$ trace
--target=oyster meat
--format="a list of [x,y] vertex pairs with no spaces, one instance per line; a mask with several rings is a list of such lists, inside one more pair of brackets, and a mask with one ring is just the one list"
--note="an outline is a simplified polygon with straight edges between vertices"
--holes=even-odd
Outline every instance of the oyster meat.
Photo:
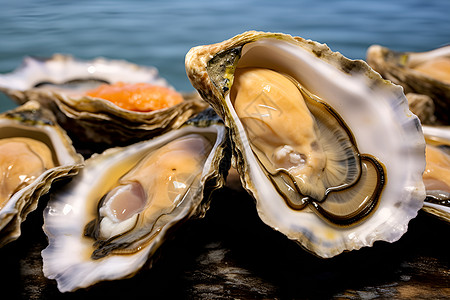
[[[433,101],[435,118],[421,119],[424,124],[442,124],[446,125],[450,124],[450,118],[449,114],[450,108],[450,45],[425,52],[403,52],[395,51],[379,45],[372,45],[367,52],[367,63],[385,78],[403,87],[406,94],[416,94],[428,96]],[[418,115],[421,115],[419,110]]]
[[[205,109],[207,105],[195,94],[190,93],[180,94],[162,78],[158,76],[157,68],[140,66],[125,61],[100,58],[89,60],[83,60],[60,54],[56,54],[50,58],[42,59],[26,57],[21,66],[12,72],[0,76],[0,90],[20,104],[30,100],[37,101],[54,112],[61,126],[67,130],[77,147],[81,150],[88,142],[90,150],[96,145],[95,153],[104,149],[113,146],[124,145],[146,139],[182,125],[187,119]],[[177,98],[177,101],[167,101],[174,105],[168,107],[157,105],[150,105],[156,110],[146,111],[140,111],[146,105],[133,105],[139,111],[127,109],[131,107],[111,102],[111,97],[101,96],[108,92],[96,90],[105,84],[112,85],[111,90],[118,90],[121,85],[121,96],[131,93],[134,103],[150,97],[156,97],[153,102],[161,102],[170,95],[170,99]],[[150,85],[154,88],[150,92],[142,91],[144,85]]]
[[86,166],[73,181],[56,193],[49,203],[44,213],[44,228],[49,240],[49,246],[42,251],[44,276],[57,280],[59,290],[63,292],[70,291],[89,286],[99,281],[119,279],[131,276],[135,273],[147,262],[176,226],[189,218],[203,216],[209,205],[209,196],[212,190],[224,185],[224,176],[229,167],[230,156],[226,128],[217,120],[193,120],[179,129],[171,131],[158,137],[122,148],[112,148],[99,155],[94,155],[86,161]]
[[423,126],[424,134],[427,142],[426,151],[426,168],[423,176],[427,194],[426,200],[422,209],[426,212],[436,216],[450,223],[450,128],[446,126],[439,127]]
[[331,50],[325,45],[283,33],[247,32],[220,43],[192,48],[186,56],[187,75],[204,100],[212,106],[230,129],[233,152],[233,163],[240,175],[243,187],[255,198],[259,215],[264,222],[302,245],[308,250],[321,257],[331,257],[345,251],[372,245],[376,240],[395,241],[407,230],[407,224],[422,206],[425,195],[422,175],[425,165],[425,143],[418,118],[409,111],[402,89],[384,80],[363,61],[352,61]]
[[83,160],[82,156],[77,154],[64,130],[57,125],[52,114],[44,109],[36,102],[30,102],[14,110],[3,113],[0,117],[0,240],[0,247],[20,237],[20,224],[30,212],[36,209],[39,198],[49,190],[53,181],[59,179],[75,175],[82,166]]

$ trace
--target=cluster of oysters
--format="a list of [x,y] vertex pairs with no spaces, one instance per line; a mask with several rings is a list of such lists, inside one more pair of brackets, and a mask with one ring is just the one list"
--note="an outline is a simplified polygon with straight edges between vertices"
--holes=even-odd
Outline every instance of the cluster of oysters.
[[[192,48],[186,56],[186,73],[198,93],[184,95],[184,101],[172,107],[146,113],[129,111],[100,98],[85,96],[84,91],[100,84],[120,81],[145,82],[174,89],[153,69],[124,62],[101,59],[83,61],[58,54],[49,59],[26,58],[23,65],[12,73],[0,75],[0,90],[23,105],[0,116],[0,151],[11,159],[2,164],[0,211],[0,246],[12,241],[20,236],[20,224],[36,206],[40,196],[49,191],[53,181],[71,177],[64,185],[51,190],[50,199],[44,212],[44,229],[49,241],[48,247],[42,251],[44,276],[57,280],[59,291],[64,292],[86,287],[103,280],[112,280],[132,276],[144,265],[178,225],[190,218],[204,216],[211,200],[211,192],[223,186],[231,165],[239,174],[242,185],[255,199],[257,211],[263,221],[317,256],[327,258],[381,241],[395,242],[406,232],[408,224],[421,208],[449,222],[450,167],[449,150],[448,107],[450,97],[428,95],[437,109],[430,114],[427,106],[416,114],[425,116],[423,121],[410,111],[402,87],[382,78],[378,60],[374,65],[379,74],[363,61],[350,60],[319,43],[280,33],[247,32],[220,43]],[[430,87],[441,86],[448,94],[449,82],[432,82]],[[441,51],[443,57],[450,60],[448,52]],[[369,51],[368,63],[375,50]],[[429,154],[429,146],[437,154]]]

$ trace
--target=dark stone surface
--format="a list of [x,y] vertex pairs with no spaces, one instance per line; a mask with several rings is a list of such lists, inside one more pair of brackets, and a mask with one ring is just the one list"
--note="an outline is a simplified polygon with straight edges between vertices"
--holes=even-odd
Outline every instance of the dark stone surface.
[[396,243],[378,242],[372,247],[346,253],[331,259],[317,258],[266,225],[259,219],[252,199],[244,192],[225,188],[214,193],[211,207],[204,219],[192,220],[181,227],[173,238],[165,243],[158,253],[158,258],[151,268],[145,268],[132,278],[96,284],[90,288],[62,294],[57,289],[56,282],[43,277],[41,252],[47,245],[46,237],[42,230],[42,212],[47,200],[43,198],[37,211],[33,212],[22,226],[22,236],[16,241],[0,249],[1,265],[0,285],[9,297],[0,299],[127,299],[131,298],[166,299],[450,299],[450,247],[448,243],[450,225],[421,212],[410,224],[408,232]]

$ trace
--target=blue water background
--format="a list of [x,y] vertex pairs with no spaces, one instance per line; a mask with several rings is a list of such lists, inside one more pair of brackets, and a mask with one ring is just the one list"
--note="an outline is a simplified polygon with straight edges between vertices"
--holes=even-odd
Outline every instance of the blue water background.
[[[185,73],[184,64],[185,53],[193,46],[218,42],[250,29],[287,33],[325,43],[332,49],[354,59],[365,59],[367,48],[373,44],[380,44],[399,51],[425,51],[450,43],[450,0],[378,0],[374,1],[354,0],[289,0],[285,1],[251,0],[206,1],[170,0],[145,1],[141,0],[114,1],[81,0],[75,1],[53,0],[0,0],[0,73],[7,73],[16,68],[26,55],[49,56],[55,53],[64,53],[87,59],[100,56],[117,59],[123,59],[139,64],[156,66],[162,76],[180,91],[193,91]],[[14,107],[13,101],[1,94],[0,99],[0,111]]]

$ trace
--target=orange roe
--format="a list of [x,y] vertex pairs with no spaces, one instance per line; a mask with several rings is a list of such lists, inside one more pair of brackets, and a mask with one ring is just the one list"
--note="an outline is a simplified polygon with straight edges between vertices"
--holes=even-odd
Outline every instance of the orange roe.
[[107,100],[124,109],[133,111],[146,112],[167,108],[183,101],[181,94],[168,88],[146,83],[130,83],[118,82],[113,84],[104,84],[94,89],[87,91],[86,95]]

